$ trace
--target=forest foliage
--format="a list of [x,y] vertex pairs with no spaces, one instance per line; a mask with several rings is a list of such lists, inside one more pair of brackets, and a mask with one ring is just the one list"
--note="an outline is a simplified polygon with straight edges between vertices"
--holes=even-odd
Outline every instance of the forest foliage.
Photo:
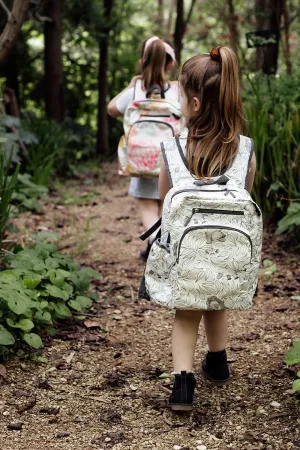
[[[284,215],[291,203],[299,201],[299,147],[300,137],[298,89],[300,74],[297,46],[299,39],[299,7],[296,0],[252,0],[246,3],[239,0],[232,1],[154,0],[146,3],[139,0],[87,0],[81,1],[42,0],[29,2],[23,25],[10,52],[5,57],[0,69],[6,110],[7,152],[14,146],[13,163],[20,162],[20,171],[28,173],[35,184],[47,186],[53,177],[73,173],[78,165],[92,158],[108,159],[115,156],[117,143],[122,133],[122,121],[109,118],[106,113],[106,102],[127,86],[132,76],[139,72],[140,49],[143,40],[156,33],[173,43],[178,59],[182,62],[194,54],[207,51],[218,44],[231,46],[236,52],[240,61],[245,110],[250,136],[254,138],[258,161],[258,167],[254,195],[264,211],[276,221]],[[246,34],[262,29],[273,29],[277,28],[280,35],[279,45],[260,48],[248,48]],[[0,7],[0,29],[3,35],[8,23],[6,11]],[[278,228],[285,232],[294,231],[295,206],[288,222],[292,227]],[[18,2],[24,6],[24,0],[8,1],[8,8],[15,7]],[[178,67],[171,76],[177,78]]]
[[[48,334],[53,335],[57,321],[74,317],[90,307],[95,297],[90,284],[92,278],[99,278],[99,274],[92,269],[80,267],[69,257],[59,252],[52,243],[40,239],[31,246],[17,247],[9,238],[11,217],[25,209],[34,211],[40,209],[39,200],[53,185],[53,180],[73,175],[88,161],[97,159],[97,164],[114,159],[118,141],[123,132],[122,121],[109,118],[106,112],[107,102],[121,91],[140,70],[139,62],[142,42],[155,33],[172,43],[179,63],[216,45],[230,46],[237,54],[240,64],[245,116],[248,122],[249,134],[254,140],[257,159],[257,173],[253,195],[271,224],[278,224],[277,232],[300,237],[300,71],[298,54],[300,9],[297,0],[211,0],[70,0],[4,0],[0,5],[0,82],[4,98],[0,106],[1,125],[0,134],[0,357],[15,349],[40,348]],[[274,29],[280,37],[277,44],[269,47],[247,48],[246,33]],[[287,364],[299,357],[299,341],[287,356]],[[174,80],[178,75],[179,64],[172,74]],[[297,379],[294,390],[300,387]]]

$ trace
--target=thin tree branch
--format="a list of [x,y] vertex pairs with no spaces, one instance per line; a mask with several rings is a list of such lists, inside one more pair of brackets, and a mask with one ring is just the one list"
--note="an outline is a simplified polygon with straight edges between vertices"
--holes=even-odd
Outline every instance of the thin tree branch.
[[186,30],[187,26],[189,23],[190,22],[194,7],[196,3],[196,0],[192,0],[189,11],[187,17],[185,21],[185,28]]
[[52,19],[46,16],[41,16],[37,11],[33,13],[33,17],[37,19],[38,21],[43,22],[47,22],[52,23],[53,21]]
[[[11,13],[11,20],[8,21],[0,37],[0,65],[3,63],[13,46],[18,36],[20,30],[22,26],[29,3],[29,0],[14,0],[13,7]],[[4,1],[0,0],[2,5],[3,7],[3,2]]]
[[8,17],[8,20],[11,20],[12,16],[12,15],[10,11],[7,7],[3,0],[0,0],[0,4],[2,8],[6,13]]
[[[287,23],[288,26],[296,20],[299,15],[300,11],[300,7],[298,7],[295,13],[292,17],[290,17]],[[285,27],[285,25],[282,25],[280,28],[282,31]]]

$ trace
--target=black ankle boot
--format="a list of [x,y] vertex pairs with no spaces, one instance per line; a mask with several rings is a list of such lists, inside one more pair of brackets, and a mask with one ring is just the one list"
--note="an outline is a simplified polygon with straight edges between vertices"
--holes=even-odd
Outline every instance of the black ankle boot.
[[230,380],[230,376],[227,361],[227,355],[225,350],[217,352],[208,352],[205,359],[202,363],[202,372],[203,376],[210,380],[214,384],[220,386],[228,384]]
[[140,258],[144,261],[146,262],[148,258],[151,248],[152,244],[151,244],[148,242],[147,248],[144,250],[140,252]]
[[175,374],[175,379],[174,381],[172,393],[169,400],[169,404],[173,410],[178,411],[187,411],[192,410],[192,406],[194,394],[194,391],[196,386],[196,382],[194,374],[185,372],[187,371],[183,371],[179,374]]

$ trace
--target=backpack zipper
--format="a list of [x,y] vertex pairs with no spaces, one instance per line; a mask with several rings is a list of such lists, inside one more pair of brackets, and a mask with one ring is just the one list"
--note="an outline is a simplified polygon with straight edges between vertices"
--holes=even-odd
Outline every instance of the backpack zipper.
[[169,117],[170,119],[171,115],[151,115],[143,114],[139,117]]
[[[157,102],[157,98],[156,100],[154,99],[148,99],[144,100],[133,100],[133,103],[137,102],[139,103],[156,102]],[[170,101],[163,99],[164,103],[166,103],[170,105],[174,108],[178,110],[178,108]],[[176,103],[179,103],[177,100]],[[160,99],[158,99],[160,100],[162,100]]]
[[186,227],[192,218],[195,213],[204,213],[215,214],[234,215],[244,215],[244,212],[242,211],[222,210],[202,208],[193,208],[192,211],[192,215],[185,221],[184,226]]
[[252,241],[249,235],[245,232],[236,228],[228,226],[206,225],[202,225],[204,226],[194,226],[190,227],[186,230],[184,232],[179,242],[176,262],[178,263],[179,262],[179,258],[181,246],[183,240],[186,235],[187,234],[191,231],[193,231],[199,229],[216,229],[220,230],[225,229],[234,231],[244,235],[248,240],[250,244],[251,250],[251,260],[252,258],[252,250],[253,248]]
[[169,127],[172,131],[172,134],[174,137],[175,133],[173,127],[168,123],[162,121],[150,120],[139,120],[135,122],[131,125],[131,126],[130,130],[128,134],[127,140],[127,144],[128,146],[129,137],[132,129],[134,125],[138,124],[136,123],[148,122],[152,122],[158,124],[156,123],[161,123]]
[[195,213],[205,213],[218,214],[237,215],[244,215],[244,213],[245,212],[241,211],[223,210],[199,208],[193,208],[192,212]]
[[224,188],[226,189],[216,190],[210,190],[192,189],[183,189],[176,192],[172,195],[171,200],[177,195],[181,193],[188,192],[196,192],[200,193],[207,192],[226,192],[224,191],[232,192],[227,190],[229,189]]

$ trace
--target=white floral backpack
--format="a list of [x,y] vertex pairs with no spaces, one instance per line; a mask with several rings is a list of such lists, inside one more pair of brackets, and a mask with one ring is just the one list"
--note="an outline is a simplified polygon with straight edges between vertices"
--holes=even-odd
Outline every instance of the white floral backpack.
[[162,158],[160,143],[173,137],[181,132],[183,119],[180,107],[179,96],[179,91],[177,83],[169,84],[167,90],[162,92],[160,86],[155,86],[151,87],[147,94],[148,98],[144,99],[145,93],[142,89],[142,81],[138,79],[135,85],[133,102],[128,107],[124,115],[124,128],[125,134],[121,139],[118,148],[118,154],[120,166],[119,174],[143,177],[158,177],[160,170]]
[[[253,141],[241,135],[238,153],[231,167],[220,177],[215,178],[206,183],[195,179],[188,170],[185,155],[185,149],[187,138],[187,129],[179,136],[161,144],[171,186],[164,203],[160,237],[155,240],[151,249],[140,290],[140,297],[148,298],[161,305],[172,308],[210,310],[245,309],[251,307],[257,284],[262,244],[262,213],[245,188],[253,151]],[[148,233],[153,233],[155,226]]]

